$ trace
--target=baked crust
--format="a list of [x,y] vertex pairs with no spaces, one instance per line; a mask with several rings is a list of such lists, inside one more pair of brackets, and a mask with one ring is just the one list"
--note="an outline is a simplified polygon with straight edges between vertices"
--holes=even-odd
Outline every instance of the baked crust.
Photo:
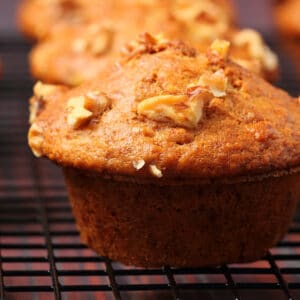
[[65,168],[64,172],[74,214],[82,240],[99,254],[129,265],[148,267],[159,267],[163,265],[169,265],[181,267],[193,267],[214,266],[226,263],[239,263],[257,260],[266,254],[268,249],[276,244],[284,235],[291,221],[298,200],[300,196],[299,174],[279,177],[269,177],[260,181],[229,184],[189,185],[166,186],[162,187],[155,184],[142,185],[134,183],[117,182],[112,180],[105,180],[99,176],[88,176],[75,169]]
[[[155,182],[162,182],[171,180],[194,180],[226,178],[257,175],[292,169],[300,165],[300,100],[291,98],[288,94],[272,86],[257,76],[243,69],[225,58],[220,57],[210,49],[206,54],[201,54],[181,42],[162,41],[146,34],[129,51],[118,65],[113,66],[95,80],[68,91],[58,91],[42,98],[45,103],[29,132],[29,143],[34,151],[51,159],[62,165],[98,173],[104,176],[118,176]],[[196,123],[180,124],[180,120],[164,118],[158,121],[155,110],[151,111],[152,115],[139,113],[140,103],[146,99],[155,100],[157,96],[166,101],[163,95],[169,95],[173,100],[184,98],[196,91],[196,97],[203,97],[202,116]],[[88,107],[80,107],[75,110],[76,128],[69,123],[71,113],[67,103],[79,96],[81,105],[86,96],[95,92],[110,103],[99,111]],[[213,78],[212,74],[217,74],[226,81],[227,87],[223,94],[213,95],[216,91],[202,90],[200,82],[204,77]],[[175,116],[191,117],[190,112],[185,115],[187,110],[180,111]],[[78,118],[78,113],[83,112],[87,119]],[[40,100],[37,96],[32,99],[32,104]],[[162,113],[166,113],[167,108],[163,106]]]

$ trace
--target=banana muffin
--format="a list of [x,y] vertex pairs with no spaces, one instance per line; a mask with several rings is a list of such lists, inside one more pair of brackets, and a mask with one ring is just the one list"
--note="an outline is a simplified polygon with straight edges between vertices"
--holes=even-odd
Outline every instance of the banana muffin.
[[233,17],[228,13],[224,13],[224,7],[210,0],[196,1],[187,0],[181,1],[150,1],[151,5],[137,5],[139,1],[123,0],[115,14],[91,24],[82,26],[64,27],[54,31],[43,41],[32,50],[30,57],[30,65],[33,76],[39,80],[51,83],[59,83],[74,86],[91,79],[106,69],[107,65],[116,59],[122,49],[125,42],[134,38],[142,29],[156,34],[162,33],[168,38],[174,38],[186,40],[199,50],[204,51],[213,41],[215,37],[231,41],[232,47],[230,56],[236,62],[250,70],[259,74],[270,81],[275,81],[278,76],[278,58],[268,47],[259,33],[250,29],[238,30],[233,25]]
[[300,38],[300,21],[299,23],[300,15],[300,0],[276,0],[274,6],[274,21],[278,29],[284,36],[292,38]]
[[151,28],[151,32],[158,33],[163,31],[166,36],[183,36],[182,29],[168,17],[165,4],[159,2],[156,6],[152,5],[151,13],[147,14],[145,5],[130,4],[126,5],[127,9],[119,7],[118,11],[112,16],[102,18],[96,22],[81,26],[61,26],[52,31],[45,40],[40,42],[31,52],[30,57],[30,63],[31,71],[34,77],[45,82],[52,83],[59,83],[74,86],[91,79],[105,70],[108,64],[116,60],[116,58],[126,42],[136,37],[141,28]]
[[167,40],[146,33],[128,47],[118,64],[110,66],[106,72],[88,83],[72,89],[38,83],[31,101],[31,127],[28,134],[29,144],[34,154],[39,157],[44,156],[63,167],[71,204],[83,241],[101,255],[132,265],[150,267],[166,265],[179,266],[211,266],[226,263],[246,262],[258,259],[282,238],[290,223],[300,194],[300,102],[228,59],[229,41],[216,40],[203,54],[181,42]]
[[116,1],[114,0],[105,1],[101,0],[23,0],[22,1],[18,9],[17,16],[19,26],[23,33],[28,37],[35,40],[39,40],[43,39],[54,29],[58,26],[67,26],[71,27],[80,24],[88,24],[89,20],[103,17],[104,16],[110,16],[116,8]]
[[[23,0],[20,5],[18,11],[18,20],[20,28],[25,35],[33,39],[38,40],[45,38],[53,29],[59,25],[63,25],[71,27],[77,24],[83,24],[87,25],[91,22],[99,21],[103,17],[107,17],[125,9],[125,14],[130,15],[130,6],[142,6],[147,9],[159,6],[173,6],[174,4],[184,11],[186,16],[191,13],[190,7],[199,9],[200,7],[203,18],[207,17],[206,12],[207,8],[213,12],[214,16],[219,18],[222,28],[225,22],[232,22],[236,18],[231,0],[152,0],[88,0],[90,1],[81,0]],[[145,16],[149,14],[145,11]],[[173,11],[177,12],[177,8]]]

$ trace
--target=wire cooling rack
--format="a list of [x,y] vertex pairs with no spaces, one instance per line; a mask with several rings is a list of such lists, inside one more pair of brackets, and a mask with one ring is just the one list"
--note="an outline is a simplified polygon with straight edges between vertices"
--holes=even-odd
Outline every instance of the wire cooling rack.
[[[260,261],[251,264],[237,265],[226,265],[215,268],[189,269],[179,269],[168,267],[149,270],[124,266],[99,256],[81,244],[70,209],[61,174],[59,168],[44,160],[36,160],[31,154],[26,143],[28,108],[27,100],[31,93],[32,81],[28,75],[27,56],[30,45],[17,37],[5,36],[0,38],[0,52],[4,62],[4,75],[0,84],[0,296],[0,300],[29,299],[73,299],[103,300],[138,299],[213,299],[217,300],[238,299],[248,300],[253,299],[300,299],[300,219],[296,218],[284,240],[269,252],[267,256]],[[282,76],[286,79],[279,84],[294,94],[299,93],[299,82],[291,60],[279,49],[282,54],[283,71]],[[270,42],[276,47],[276,40],[271,37]]]

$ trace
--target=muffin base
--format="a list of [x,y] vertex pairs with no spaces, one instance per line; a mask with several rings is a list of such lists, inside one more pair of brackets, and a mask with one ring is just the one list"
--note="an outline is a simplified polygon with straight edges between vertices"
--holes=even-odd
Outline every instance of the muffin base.
[[226,263],[239,263],[257,260],[266,254],[267,250],[274,245],[283,237],[290,223],[300,195],[300,174],[294,174],[278,177],[268,177],[264,179],[250,182],[235,182],[231,184],[220,183],[191,185],[187,184],[181,185],[159,186],[155,184],[143,184],[102,179],[99,175],[90,176],[72,168],[64,168],[65,177],[72,207],[83,242],[93,249],[99,254],[121,262],[125,264],[146,267],[157,267],[165,265],[170,265],[180,267],[191,267],[214,266]]

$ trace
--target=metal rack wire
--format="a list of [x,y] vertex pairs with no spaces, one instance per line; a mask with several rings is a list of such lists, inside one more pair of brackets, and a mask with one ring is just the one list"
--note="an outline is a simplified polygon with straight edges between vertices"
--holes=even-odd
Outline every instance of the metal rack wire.
[[[179,269],[168,267],[149,270],[124,266],[99,256],[81,244],[70,209],[59,169],[46,161],[33,159],[26,145],[27,117],[27,100],[31,92],[32,82],[27,72],[26,57],[30,45],[16,37],[1,37],[0,54],[4,59],[5,75],[0,84],[0,263],[0,299],[21,299],[117,299],[230,299],[300,299],[300,218],[296,219],[284,240],[259,262],[245,265],[226,265],[216,268],[188,269]],[[286,80],[279,84],[295,94],[299,92],[297,78],[291,62],[285,57],[283,65],[283,76]]]

